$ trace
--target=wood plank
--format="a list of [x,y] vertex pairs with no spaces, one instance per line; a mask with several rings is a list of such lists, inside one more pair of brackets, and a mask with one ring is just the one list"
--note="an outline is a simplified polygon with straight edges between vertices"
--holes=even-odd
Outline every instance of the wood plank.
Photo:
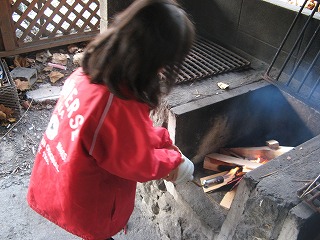
[[254,159],[262,158],[268,160],[270,160],[279,156],[293,149],[293,147],[281,146],[280,145],[278,149],[271,149],[271,148],[267,146],[264,146],[260,147],[252,147],[226,148],[226,149],[242,157],[253,160]]
[[205,156],[204,167],[209,165],[214,168],[215,164],[218,168],[220,166],[216,164],[218,164],[222,165],[222,164],[226,163],[230,165],[237,166],[245,167],[250,169],[254,169],[262,165],[261,163],[254,162],[244,159],[234,157],[221,154],[217,153],[212,153]]
[[270,148],[276,150],[277,148],[278,150],[280,146],[278,141],[274,140],[268,140],[270,141],[266,141],[266,145]]
[[228,163],[214,159],[210,158],[211,157],[206,156],[203,163],[203,168],[214,171],[219,172],[232,170],[231,169],[238,166],[238,165]]
[[12,18],[12,14],[11,5],[9,1],[1,1],[1,11],[2,9],[0,16],[1,27],[0,32],[1,33],[3,42],[4,50],[12,50],[17,48],[18,46],[16,39],[15,32],[14,24]]
[[228,149],[224,148],[220,148],[219,153],[226,155],[235,157],[243,159],[245,158],[233,152]]
[[233,189],[232,190],[227,192],[223,198],[220,203],[221,206],[227,209],[230,209],[232,203],[234,199],[237,189],[237,187]]

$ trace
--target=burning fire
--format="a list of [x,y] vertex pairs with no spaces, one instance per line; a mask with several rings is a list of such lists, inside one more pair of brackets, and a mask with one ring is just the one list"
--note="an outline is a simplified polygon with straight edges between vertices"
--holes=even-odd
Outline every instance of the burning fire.
[[[248,160],[251,162],[259,163],[260,164],[264,164],[268,162],[269,160],[264,158],[260,156],[261,157],[257,157],[259,158]],[[243,166],[242,170],[245,174],[246,173],[250,171],[254,169],[247,166]]]
[[263,157],[258,157],[257,159],[251,160],[250,161],[258,163],[263,164],[267,163],[269,160],[267,159],[261,158]]

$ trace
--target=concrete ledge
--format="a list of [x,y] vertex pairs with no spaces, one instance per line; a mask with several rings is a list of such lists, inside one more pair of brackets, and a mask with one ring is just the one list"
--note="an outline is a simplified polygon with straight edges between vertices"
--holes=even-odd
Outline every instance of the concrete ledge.
[[27,97],[32,99],[36,102],[41,102],[47,100],[56,100],[59,98],[62,87],[60,86],[52,86],[49,84],[44,84],[38,89],[30,91],[27,92]]
[[[291,209],[283,225],[283,227],[279,235],[278,240],[297,239],[298,239],[302,226],[315,214],[313,210],[303,202]],[[306,237],[302,239],[310,239]]]
[[[263,239],[313,239],[318,232],[318,228],[310,229],[306,234],[300,230],[306,228],[312,215],[316,215],[315,211],[301,203],[301,199],[298,198],[297,192],[304,184],[303,180],[307,178],[313,180],[318,174],[319,161],[318,157],[320,153],[320,135],[297,147],[293,150],[248,173],[243,181],[240,185],[232,206],[223,225],[218,239],[247,239],[248,235]],[[298,234],[307,235],[307,238],[298,238]],[[261,177],[271,173],[274,173],[266,177]],[[249,197],[242,197],[249,193]],[[289,233],[293,238],[287,237]],[[315,221],[319,221],[319,217]],[[239,211],[238,206],[241,206]]]

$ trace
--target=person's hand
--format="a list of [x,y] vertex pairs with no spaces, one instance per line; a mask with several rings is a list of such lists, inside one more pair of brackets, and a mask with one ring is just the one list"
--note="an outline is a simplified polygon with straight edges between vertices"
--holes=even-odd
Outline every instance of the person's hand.
[[173,182],[177,179],[178,173],[178,167],[174,169],[167,175],[167,176],[163,178],[164,180]]
[[[170,181],[172,182],[176,181],[176,180],[178,176],[178,170],[179,166],[177,167],[170,172],[167,176],[162,179],[165,179],[166,181]],[[184,162],[184,157],[183,159],[182,154],[179,148],[175,145],[171,145],[171,146],[167,148],[170,149],[171,149],[180,153],[181,155],[181,162],[180,164]]]
[[193,180],[194,166],[193,162],[187,158],[187,157],[182,154],[182,158],[183,160],[179,166],[174,170],[168,174],[169,175],[165,178],[167,181],[171,181],[175,183],[176,184],[188,182]]

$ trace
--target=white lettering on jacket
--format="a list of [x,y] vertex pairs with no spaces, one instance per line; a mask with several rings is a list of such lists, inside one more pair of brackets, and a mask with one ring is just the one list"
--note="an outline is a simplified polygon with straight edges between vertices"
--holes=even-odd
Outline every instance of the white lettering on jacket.
[[[80,101],[77,97],[78,91],[75,87],[75,83],[73,79],[69,79],[71,80],[67,81],[61,93],[61,97],[57,104],[56,111],[51,117],[46,133],[48,141],[44,138],[40,142],[38,150],[46,164],[52,163],[57,172],[59,172],[59,165],[61,161],[66,162],[68,157],[67,151],[65,149],[65,144],[63,140],[59,141],[55,146],[51,141],[55,140],[57,136],[62,136],[61,140],[62,139],[70,137],[71,141],[75,141],[78,136],[80,130],[80,126],[84,123],[84,118],[81,114],[77,114],[77,112],[80,107]],[[71,130],[62,129],[61,124],[62,119],[66,120]],[[70,134],[69,136],[65,136],[66,133]]]
[[47,155],[45,151],[43,151],[42,156],[46,163],[49,165],[49,160]]
[[80,102],[79,98],[77,98],[78,91],[75,87],[75,85],[74,80],[70,79],[65,85],[61,95],[64,99],[57,107],[59,117],[62,119],[65,117],[65,112],[67,112],[67,116],[69,119],[69,125],[72,130],[71,133],[71,141],[74,141],[77,137],[79,133],[79,127],[83,124],[84,120],[84,117],[80,114],[75,114],[76,112],[80,107]]
[[53,154],[49,145],[46,145],[46,152],[48,155],[49,159],[57,171],[58,173],[59,171],[59,166]]
[[64,149],[61,142],[59,142],[56,147],[56,148],[58,151],[62,160],[65,161],[66,161],[67,157],[67,154]]

